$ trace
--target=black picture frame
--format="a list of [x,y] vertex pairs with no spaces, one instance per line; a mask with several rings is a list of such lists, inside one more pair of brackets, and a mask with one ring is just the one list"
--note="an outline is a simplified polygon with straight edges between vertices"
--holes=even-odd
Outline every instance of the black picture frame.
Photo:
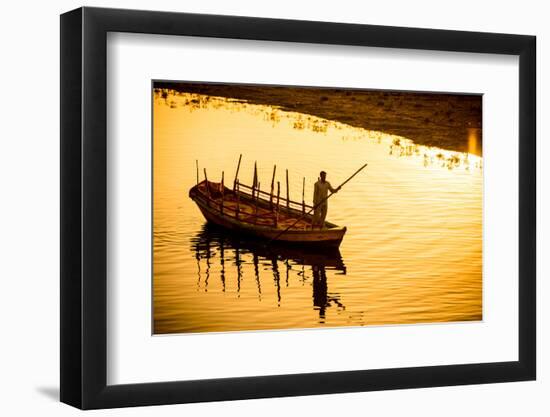
[[[536,61],[536,38],[531,36],[303,21],[83,7],[61,15],[61,289],[61,401],[79,408],[87,409],[291,396],[533,380],[536,376]],[[519,59],[519,270],[519,361],[333,372],[117,385],[107,385],[107,179],[106,42],[108,32],[119,32],[275,41],[516,55]]]

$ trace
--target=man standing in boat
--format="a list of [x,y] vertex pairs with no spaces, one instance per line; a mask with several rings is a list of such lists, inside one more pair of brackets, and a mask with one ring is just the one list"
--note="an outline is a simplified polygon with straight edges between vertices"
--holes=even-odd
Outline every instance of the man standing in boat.
[[326,172],[321,170],[319,180],[315,183],[314,187],[313,206],[315,207],[312,225],[312,229],[318,226],[321,230],[325,225],[325,220],[327,215],[328,205],[327,196],[328,198],[328,191],[335,193],[339,191],[340,187],[334,189],[328,181],[326,181]]

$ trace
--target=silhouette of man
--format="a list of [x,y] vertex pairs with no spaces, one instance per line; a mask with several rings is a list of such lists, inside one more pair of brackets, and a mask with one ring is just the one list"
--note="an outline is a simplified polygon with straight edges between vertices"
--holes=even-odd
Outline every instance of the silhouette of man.
[[314,212],[312,227],[318,226],[320,229],[324,228],[328,209],[327,199],[328,195],[328,191],[335,193],[339,191],[340,187],[334,189],[328,181],[326,181],[326,172],[321,170],[319,180],[315,183],[314,187],[313,206],[315,207]]

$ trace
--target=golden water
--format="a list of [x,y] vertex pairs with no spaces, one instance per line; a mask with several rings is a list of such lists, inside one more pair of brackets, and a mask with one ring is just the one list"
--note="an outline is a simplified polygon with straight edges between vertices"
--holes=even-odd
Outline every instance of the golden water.
[[[412,145],[407,139],[361,129],[299,113],[284,112],[276,108],[199,95],[170,93],[167,98],[154,94],[153,162],[154,204],[153,309],[155,334],[220,331],[279,329],[482,320],[482,159],[477,156]],[[269,191],[274,163],[283,195],[285,190],[285,169],[289,170],[291,199],[302,201],[302,177],[306,178],[305,199],[311,203],[314,183],[320,170],[328,171],[327,180],[336,186],[367,161],[369,166],[330,200],[327,220],[348,228],[339,252],[322,254],[265,247],[207,226],[199,210],[188,196],[188,191],[196,182],[195,159],[199,160],[200,170],[206,167],[209,180],[219,181],[224,170],[226,184],[231,184],[239,154],[244,154],[239,177],[242,182],[252,183],[254,161],[258,162],[260,188]]]

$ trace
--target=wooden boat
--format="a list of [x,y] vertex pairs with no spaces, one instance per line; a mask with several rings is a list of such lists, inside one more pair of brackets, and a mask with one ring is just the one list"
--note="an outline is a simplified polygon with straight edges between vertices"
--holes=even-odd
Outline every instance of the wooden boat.
[[[347,229],[326,221],[323,228],[316,227],[312,229],[313,215],[313,207],[303,202],[297,202],[280,196],[280,183],[277,184],[277,195],[274,194],[274,188],[275,168],[270,193],[261,191],[256,181],[257,175],[255,169],[254,186],[249,186],[239,183],[236,174],[233,189],[224,186],[223,179],[220,183],[208,181],[205,170],[205,180],[199,183],[197,174],[197,184],[190,189],[189,196],[198,206],[206,220],[231,231],[261,238],[271,242],[277,242],[313,246],[339,247]],[[288,189],[288,174],[287,176],[287,191]]]

